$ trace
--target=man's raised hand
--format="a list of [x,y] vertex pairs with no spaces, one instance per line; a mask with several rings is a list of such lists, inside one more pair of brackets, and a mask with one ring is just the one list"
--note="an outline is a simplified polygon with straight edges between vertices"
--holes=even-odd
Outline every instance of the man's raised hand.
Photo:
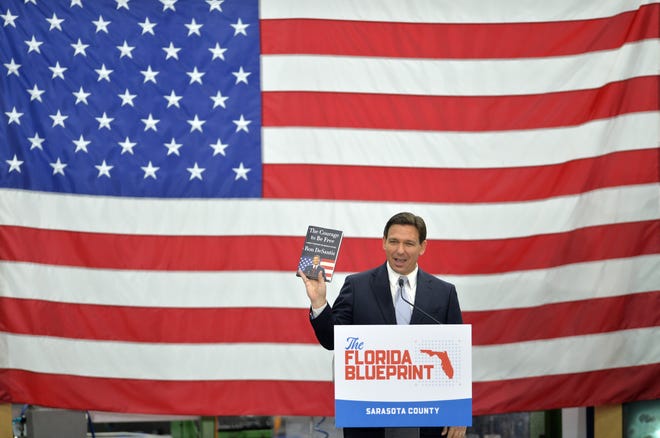
[[326,304],[326,286],[324,276],[322,271],[318,272],[318,277],[316,281],[309,278],[299,269],[298,272],[304,283],[308,297],[309,297],[312,308],[320,308]]

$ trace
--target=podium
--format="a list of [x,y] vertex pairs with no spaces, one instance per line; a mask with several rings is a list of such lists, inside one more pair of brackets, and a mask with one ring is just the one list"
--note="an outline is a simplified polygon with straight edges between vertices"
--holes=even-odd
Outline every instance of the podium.
[[347,325],[335,326],[334,365],[335,389],[335,419],[337,427],[415,427],[470,426],[472,422],[472,386],[471,325]]

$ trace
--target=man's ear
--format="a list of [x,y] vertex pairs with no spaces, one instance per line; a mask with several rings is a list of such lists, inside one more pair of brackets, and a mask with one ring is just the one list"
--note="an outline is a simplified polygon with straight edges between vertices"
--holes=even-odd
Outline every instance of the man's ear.
[[420,255],[423,255],[426,249],[427,244],[427,240],[424,240],[424,242],[422,242],[421,247]]

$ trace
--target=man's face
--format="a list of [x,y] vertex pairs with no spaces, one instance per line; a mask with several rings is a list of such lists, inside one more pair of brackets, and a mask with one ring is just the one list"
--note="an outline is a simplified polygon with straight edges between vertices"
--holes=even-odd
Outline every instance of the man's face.
[[313,265],[318,265],[320,262],[320,257],[318,256],[314,256],[313,259]]
[[391,268],[396,272],[402,275],[406,275],[412,272],[417,265],[417,261],[420,255],[424,253],[427,242],[419,243],[419,235],[417,229],[412,225],[392,225],[388,231],[388,235],[383,238],[383,247],[386,253],[387,260]]

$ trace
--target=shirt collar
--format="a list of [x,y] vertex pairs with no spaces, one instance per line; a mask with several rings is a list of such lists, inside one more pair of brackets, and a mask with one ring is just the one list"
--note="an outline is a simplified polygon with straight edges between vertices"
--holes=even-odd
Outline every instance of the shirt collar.
[[[386,263],[390,285],[395,288],[398,286],[398,280],[402,275],[396,272],[390,267],[389,263]],[[411,289],[414,290],[416,289],[416,285],[418,269],[417,265],[414,270],[406,276]]]

